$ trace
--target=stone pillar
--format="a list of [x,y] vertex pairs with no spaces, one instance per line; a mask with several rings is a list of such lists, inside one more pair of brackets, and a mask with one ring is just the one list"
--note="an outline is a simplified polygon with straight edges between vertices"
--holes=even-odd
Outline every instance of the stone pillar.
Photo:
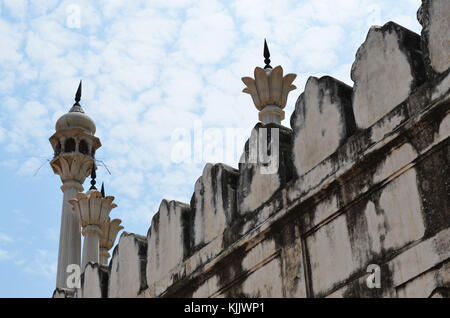
[[63,200],[61,220],[60,239],[58,255],[57,280],[56,284],[57,288],[67,288],[67,279],[68,275],[67,270],[68,266],[73,264],[80,265],[81,242],[80,224],[78,215],[72,209],[70,202],[76,196],[78,192],[83,191],[82,185],[85,179],[89,174],[90,166],[92,166],[93,158],[79,154],[63,154],[52,160],[51,165],[55,173],[60,175],[63,184],[61,188],[63,195]]
[[[274,124],[263,125],[262,123],[258,123],[253,130],[250,138],[246,143],[239,164],[239,177],[236,197],[238,214],[242,216],[254,212],[267,202],[271,201],[271,198],[292,179],[294,169],[292,166],[292,130],[280,125]],[[274,199],[276,205],[282,201]]]
[[[265,68],[255,67],[254,78],[246,77],[242,78],[243,83],[247,86],[242,92],[250,94],[255,106],[259,112],[259,122],[254,128],[249,139],[246,143],[239,165],[239,177],[236,197],[238,214],[242,216],[254,212],[276,195],[279,191],[291,179],[293,170],[291,161],[292,147],[292,130],[280,125],[286,114],[283,110],[286,106],[289,93],[297,88],[292,84],[298,75],[294,74],[283,75],[283,68],[279,66],[272,68],[270,64],[270,55],[266,41],[264,45]],[[282,201],[274,199],[275,205]]]
[[99,255],[99,248],[101,231],[99,226],[95,225],[89,225],[84,227],[82,233],[84,237],[83,252],[83,256],[82,269],[84,269],[88,262],[99,263],[100,256]]
[[70,205],[69,200],[75,197],[78,192],[83,191],[83,188],[80,183],[73,181],[66,181],[61,188],[63,195],[63,200],[60,233],[60,237],[58,255],[57,280],[57,288],[67,288],[66,283],[67,275],[66,271],[68,266],[72,264],[80,265],[81,239],[79,220],[78,215],[72,210],[72,206]]

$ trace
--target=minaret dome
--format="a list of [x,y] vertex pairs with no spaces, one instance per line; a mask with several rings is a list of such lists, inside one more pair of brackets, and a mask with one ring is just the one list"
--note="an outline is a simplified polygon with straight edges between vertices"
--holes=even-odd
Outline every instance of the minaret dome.
[[82,85],[81,80],[75,97],[75,103],[69,111],[69,112],[60,117],[56,123],[55,127],[56,131],[59,131],[69,129],[78,128],[83,129],[87,134],[94,135],[96,131],[96,127],[94,121],[87,115],[85,113],[79,102],[81,98],[81,93]]

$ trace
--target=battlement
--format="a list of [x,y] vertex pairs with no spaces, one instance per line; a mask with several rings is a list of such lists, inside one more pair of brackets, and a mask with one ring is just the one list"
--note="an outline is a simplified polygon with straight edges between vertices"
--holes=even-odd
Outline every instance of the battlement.
[[[78,297],[415,297],[437,296],[450,285],[450,32],[450,2],[446,0],[424,0],[417,16],[424,29],[421,36],[393,22],[370,29],[366,39],[357,52],[351,73],[354,83],[351,87],[331,77],[309,78],[298,100],[290,122],[291,129],[277,124],[257,124],[245,146],[238,170],[222,164],[207,164],[196,184],[190,204],[163,200],[146,236],[123,232],[115,249],[108,268],[93,264],[87,265]],[[371,265],[377,265],[381,279],[381,288],[370,288],[366,283]],[[269,161],[251,161],[252,149],[268,148]],[[268,136],[262,141],[257,138],[264,131]],[[272,164],[276,164],[275,172],[267,172]],[[55,296],[66,295],[57,289]]]

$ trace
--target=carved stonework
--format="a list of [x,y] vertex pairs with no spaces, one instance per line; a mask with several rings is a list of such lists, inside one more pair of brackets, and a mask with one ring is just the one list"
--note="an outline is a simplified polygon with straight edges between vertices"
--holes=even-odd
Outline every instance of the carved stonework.
[[81,192],[77,194],[76,199],[69,200],[69,203],[72,204],[74,210],[77,214],[80,220],[80,223],[83,229],[82,233],[85,238],[83,249],[83,262],[82,269],[89,262],[99,263],[100,236],[103,234],[101,229],[109,217],[109,214],[113,208],[118,206],[112,202],[115,198],[112,196],[103,197],[101,192],[94,190],[95,191],[90,191],[86,194]]
[[109,216],[101,227],[102,234],[100,238],[100,264],[106,265],[110,255],[108,251],[112,248],[116,239],[118,232],[125,228],[121,225],[121,219],[116,219],[112,220]]
[[92,157],[81,154],[62,154],[53,159],[50,164],[55,174],[59,175],[63,183],[67,181],[75,181],[83,185],[85,179],[89,174],[94,160]]
[[90,191],[86,194],[81,192],[77,194],[77,199],[69,200],[69,202],[73,205],[74,209],[80,217],[80,221],[82,228],[86,227],[90,225],[95,225],[99,227],[103,226],[109,216],[109,214],[113,208],[118,207],[114,202],[113,204],[114,196],[108,196],[103,199],[101,192],[94,190],[95,191]]
[[71,129],[66,129],[55,132],[49,139],[50,142],[54,151],[54,155],[55,157],[61,154],[73,154],[79,153],[93,157],[95,157],[95,152],[101,145],[99,138],[87,133],[81,128],[69,128]]
[[284,109],[286,105],[289,92],[297,88],[292,84],[296,77],[296,74],[289,74],[283,77],[283,70],[281,66],[279,66],[273,69],[270,68],[265,70],[259,67],[256,67],[254,73],[255,79],[248,77],[241,78],[242,80],[247,87],[242,91],[251,95],[256,108],[260,111],[259,116],[259,120],[264,123],[275,123],[279,124],[285,117]]

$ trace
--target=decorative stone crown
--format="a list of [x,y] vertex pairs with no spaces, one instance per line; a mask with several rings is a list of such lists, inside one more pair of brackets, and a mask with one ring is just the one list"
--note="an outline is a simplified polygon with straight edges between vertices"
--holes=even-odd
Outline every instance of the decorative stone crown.
[[113,246],[117,236],[118,232],[124,228],[124,227],[120,225],[121,220],[117,219],[111,220],[109,216],[101,227],[101,231],[102,233],[100,237],[99,246],[99,258],[100,264],[104,265],[108,265],[108,260],[110,257],[109,251]]
[[280,65],[273,69],[265,70],[259,67],[256,67],[254,73],[255,79],[248,77],[241,78],[242,80],[247,87],[242,92],[250,94],[257,109],[261,111],[268,105],[275,105],[282,109],[284,109],[286,105],[289,92],[298,88],[292,84],[298,75],[294,74],[289,74],[283,77],[283,69]]
[[120,219],[116,219],[112,220],[109,216],[101,227],[102,234],[100,238],[100,248],[106,249],[106,251],[110,250],[112,248],[117,236],[118,232],[124,228],[124,227],[119,224],[121,224],[121,220]]
[[78,153],[68,155],[64,154],[52,160],[51,165],[55,174],[58,174],[63,182],[74,180],[83,185],[85,179],[89,174],[90,168],[92,165],[93,159]]
[[80,218],[80,223],[83,228],[83,235],[86,228],[97,227],[101,234],[101,229],[109,216],[109,214],[113,208],[118,207],[114,202],[113,204],[114,197],[112,196],[103,197],[101,192],[95,190],[91,190],[86,194],[81,192],[77,194],[77,198],[69,201],[73,206],[73,210],[77,212]]
[[280,66],[275,67],[274,69],[269,65],[270,61],[270,54],[265,41],[264,52],[266,65],[264,69],[256,66],[254,73],[255,78],[245,77],[241,78],[243,82],[247,87],[242,91],[251,95],[256,108],[260,111],[259,116],[259,120],[265,124],[270,123],[275,123],[280,124],[285,117],[285,113],[283,110],[286,105],[289,92],[296,89],[296,86],[292,85],[297,76],[296,74],[289,74],[283,77],[283,68]]

